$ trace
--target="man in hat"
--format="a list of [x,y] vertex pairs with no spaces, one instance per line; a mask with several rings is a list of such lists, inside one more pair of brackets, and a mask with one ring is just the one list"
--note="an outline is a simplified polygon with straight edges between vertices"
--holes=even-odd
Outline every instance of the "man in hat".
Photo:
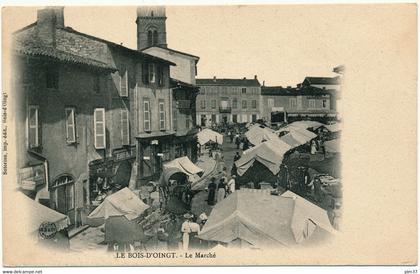
[[184,216],[185,222],[182,224],[181,231],[183,234],[183,250],[187,250],[190,248],[189,247],[191,241],[191,246],[192,248],[196,247],[196,241],[199,241],[199,239],[195,237],[197,236],[199,231],[200,231],[200,226],[196,223],[192,221],[193,215],[189,213],[184,214]]

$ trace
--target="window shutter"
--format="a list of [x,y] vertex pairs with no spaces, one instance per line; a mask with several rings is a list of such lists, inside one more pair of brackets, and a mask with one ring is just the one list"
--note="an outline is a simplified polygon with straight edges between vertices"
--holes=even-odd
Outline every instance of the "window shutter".
[[142,74],[143,82],[144,84],[148,84],[149,83],[148,79],[149,79],[148,65],[147,63],[143,63],[142,66]]
[[129,96],[128,95],[128,71],[127,69],[122,77],[120,77],[120,96],[125,97]]
[[122,140],[122,144],[124,145],[128,145],[130,144],[129,127],[128,110],[124,109],[122,109],[121,112],[121,126]]
[[150,103],[147,99],[147,101],[144,101],[144,118],[143,116],[144,124],[144,131],[150,131]]
[[75,130],[75,113],[74,108],[67,108],[65,109],[66,119],[66,141],[69,143],[73,143],[76,141]]
[[160,130],[164,130],[166,129],[165,124],[165,115],[164,102],[162,101],[160,102],[159,103],[159,122]]
[[94,112],[94,126],[95,144],[95,148],[98,149],[105,149],[106,143],[106,138],[105,117],[105,109],[103,108],[96,108]]
[[39,119],[38,114],[39,114],[37,106],[29,106],[28,111],[28,142],[29,148],[31,148],[38,147],[40,143],[39,129]]

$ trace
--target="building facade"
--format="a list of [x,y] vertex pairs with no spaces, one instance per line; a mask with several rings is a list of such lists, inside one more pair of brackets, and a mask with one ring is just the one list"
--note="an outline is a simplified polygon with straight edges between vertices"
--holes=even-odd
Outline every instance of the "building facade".
[[271,87],[263,86],[261,89],[262,118],[270,124],[280,124],[286,122],[292,122],[296,120],[308,119],[319,120],[326,120],[333,119],[337,114],[333,106],[335,105],[328,91],[314,87],[303,87],[299,86],[294,88],[290,87],[286,88],[280,87]]
[[[159,177],[163,162],[173,159],[176,154],[174,142],[177,134],[172,121],[174,84],[170,77],[170,66],[176,65],[171,61],[85,34],[64,25],[64,8],[47,8],[38,11],[37,22],[14,33],[13,51],[15,59],[12,89],[19,95],[15,105],[19,148],[18,153],[19,181],[21,189],[50,207],[69,216],[73,226],[83,224],[84,213],[89,213],[89,207],[109,188],[137,187],[143,183]],[[138,17],[138,24],[145,22],[145,18]],[[158,30],[158,35],[167,34],[164,30]],[[189,116],[196,115],[189,111]]]
[[200,126],[209,127],[216,124],[227,123],[245,123],[257,121],[261,116],[260,102],[261,98],[261,86],[256,75],[253,79],[218,79],[215,77],[212,79],[197,79],[197,84],[200,88],[200,92],[196,100],[197,111],[196,109],[197,122]]

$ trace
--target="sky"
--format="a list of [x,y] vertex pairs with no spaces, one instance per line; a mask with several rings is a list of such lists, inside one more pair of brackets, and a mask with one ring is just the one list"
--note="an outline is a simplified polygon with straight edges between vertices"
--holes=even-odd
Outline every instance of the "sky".
[[[301,83],[306,76],[335,76],[331,69],[343,63],[340,52],[344,49],[340,39],[341,31],[340,24],[331,17],[331,10],[326,6],[295,6],[291,5],[239,6],[170,6],[166,7],[167,19],[167,37],[168,47],[201,57],[198,66],[198,78],[244,78],[253,78],[256,74],[260,82],[268,86],[280,85],[291,86]],[[82,32],[125,45],[130,48],[136,48],[136,6],[102,7],[82,7],[66,6],[65,11],[65,25]],[[10,15],[14,22],[8,30],[14,31],[36,21],[36,8],[9,8]],[[340,8],[336,12],[344,12]],[[343,13],[343,20],[347,16]]]

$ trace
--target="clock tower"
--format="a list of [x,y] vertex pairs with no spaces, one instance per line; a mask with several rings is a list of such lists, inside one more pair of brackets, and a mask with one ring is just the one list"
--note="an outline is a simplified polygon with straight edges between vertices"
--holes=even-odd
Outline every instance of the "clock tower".
[[137,48],[139,51],[151,46],[167,47],[166,36],[166,14],[164,6],[143,6],[137,8],[137,18],[136,22],[137,26]]

